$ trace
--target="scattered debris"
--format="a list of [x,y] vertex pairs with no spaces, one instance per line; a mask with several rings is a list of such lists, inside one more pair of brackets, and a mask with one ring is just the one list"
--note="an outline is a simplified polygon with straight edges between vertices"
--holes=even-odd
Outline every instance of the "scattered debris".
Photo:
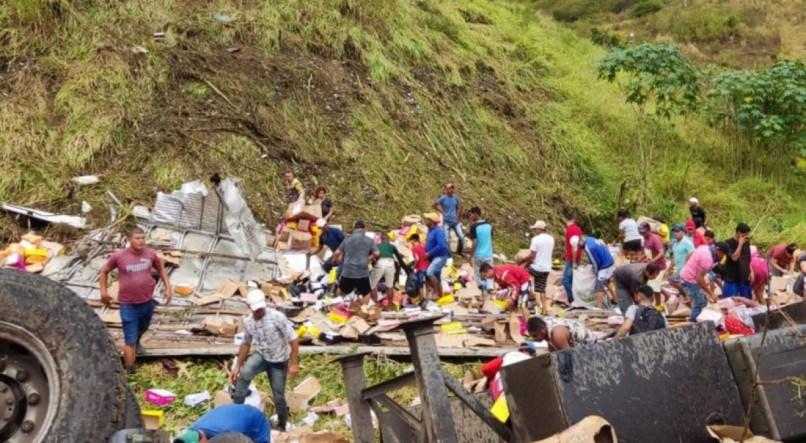
[[148,402],[157,406],[164,406],[173,403],[176,399],[176,395],[168,390],[152,388],[145,391],[145,400]]
[[100,182],[99,176],[95,175],[87,175],[74,177],[70,180],[79,185],[89,185],[96,184]]
[[49,223],[66,224],[74,227],[78,229],[84,229],[87,225],[86,219],[82,217],[58,214],[56,214],[49,212],[6,203],[1,203],[0,208],[6,211]]
[[210,400],[211,398],[209,391],[204,391],[199,393],[189,394],[185,396],[184,400],[184,404],[190,407],[194,407]]
[[317,396],[321,390],[321,386],[319,380],[315,377],[309,376],[301,382],[290,392],[286,396],[290,412],[303,412],[307,411],[309,402]]

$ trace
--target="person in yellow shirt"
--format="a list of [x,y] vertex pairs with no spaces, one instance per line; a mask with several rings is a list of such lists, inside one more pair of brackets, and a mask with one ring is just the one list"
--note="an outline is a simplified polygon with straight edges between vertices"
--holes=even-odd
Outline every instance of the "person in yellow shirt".
[[654,216],[653,219],[659,223],[659,228],[657,233],[660,237],[665,249],[668,255],[671,242],[670,233],[670,228],[665,222],[664,218],[660,216]]

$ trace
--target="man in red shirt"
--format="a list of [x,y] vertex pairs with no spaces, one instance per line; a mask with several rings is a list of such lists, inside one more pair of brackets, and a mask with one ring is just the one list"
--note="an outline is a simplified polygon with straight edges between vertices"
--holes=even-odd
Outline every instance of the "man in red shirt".
[[480,269],[480,274],[482,278],[487,279],[494,278],[499,288],[508,290],[508,300],[509,298],[508,310],[514,310],[520,308],[525,319],[528,318],[527,302],[531,291],[531,276],[527,270],[520,266],[510,264],[506,265],[493,266],[488,263],[483,263]]
[[692,241],[695,248],[696,248],[702,245],[707,244],[704,236],[705,228],[701,227],[698,228],[693,220],[688,219],[685,224],[687,234]]
[[572,290],[573,272],[581,262],[584,246],[582,243],[583,230],[575,223],[574,217],[569,211],[563,214],[566,225],[565,240],[565,264],[562,279],[562,284],[567,295],[569,304],[573,302],[573,294]]
[[769,252],[768,257],[768,266],[770,275],[775,276],[782,276],[788,273],[792,270],[792,265],[794,261],[794,253],[797,248],[797,243],[791,243],[789,244],[779,244],[772,247]]
[[141,337],[148,330],[156,302],[153,298],[153,293],[156,283],[151,273],[152,267],[158,271],[164,287],[164,299],[166,305],[170,303],[172,294],[167,272],[155,251],[145,246],[145,232],[139,228],[133,228],[128,237],[129,247],[113,253],[101,271],[99,280],[101,300],[106,306],[110,306],[112,301],[107,288],[108,273],[118,268],[120,314],[123,326],[124,338],[124,363],[126,371],[132,375],[136,370],[135,363],[136,354],[142,354],[143,350],[139,343]]

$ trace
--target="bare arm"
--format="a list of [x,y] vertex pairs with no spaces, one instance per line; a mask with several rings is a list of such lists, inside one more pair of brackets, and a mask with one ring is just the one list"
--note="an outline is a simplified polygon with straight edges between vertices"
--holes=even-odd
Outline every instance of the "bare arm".
[[101,300],[106,306],[110,306],[111,302],[111,299],[108,294],[108,273],[110,272],[107,266],[105,264],[100,271],[99,282]]
[[708,272],[707,270],[699,270],[697,277],[697,283],[703,290],[707,295],[709,301],[713,302],[717,299],[710,289],[710,285],[706,279]]
[[741,236],[738,241],[738,244],[734,252],[730,255],[730,259],[735,262],[739,260],[742,252],[743,246],[746,240],[746,236]]
[[624,322],[621,326],[620,328],[615,335],[614,338],[621,338],[626,337],[629,333],[634,322],[633,320],[626,318],[625,318]]
[[166,305],[170,304],[172,297],[172,290],[167,272],[164,265],[158,261],[159,264],[158,267],[159,274],[165,289],[164,292],[164,299]]
[[335,264],[339,264],[341,262],[343,254],[343,251],[340,249],[334,253],[333,260],[332,262]]
[[241,368],[248,356],[249,351],[251,345],[246,343],[242,343],[239,348],[236,366],[235,367],[230,374],[230,383],[234,384],[240,372]]
[[296,377],[299,372],[298,360],[299,352],[299,342],[296,338],[289,343],[291,350],[289,361],[289,375],[292,380]]

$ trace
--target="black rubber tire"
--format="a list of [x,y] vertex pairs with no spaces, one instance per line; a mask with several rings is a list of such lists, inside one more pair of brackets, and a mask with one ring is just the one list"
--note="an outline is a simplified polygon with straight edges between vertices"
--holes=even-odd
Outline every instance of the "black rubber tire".
[[226,432],[216,436],[211,439],[208,439],[209,443],[253,443],[252,439],[243,434],[235,432]]
[[144,428],[145,424],[141,413],[141,409],[130,387],[126,386],[125,408],[124,421],[124,427],[127,429]]
[[60,389],[57,394],[58,403],[44,442],[104,442],[124,424],[126,405],[126,385],[120,358],[102,321],[84,301],[70,290],[47,278],[15,270],[0,269],[0,320],[23,328],[36,337],[46,346],[57,367]]

